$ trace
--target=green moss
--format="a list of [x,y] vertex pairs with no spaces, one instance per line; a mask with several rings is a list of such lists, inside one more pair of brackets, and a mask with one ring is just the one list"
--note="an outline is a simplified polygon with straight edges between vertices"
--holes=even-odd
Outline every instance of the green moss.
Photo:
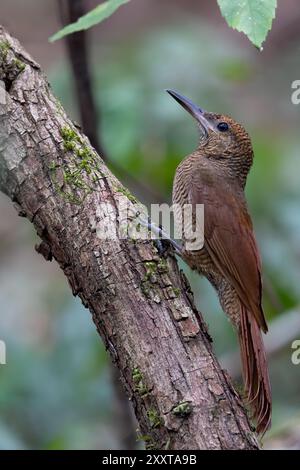
[[74,151],[76,147],[76,144],[74,142],[70,141],[65,141],[64,144],[64,149],[67,151]]
[[23,62],[17,58],[14,58],[13,61],[13,63],[18,70],[19,74],[20,73],[24,70],[26,66],[24,62]]
[[156,282],[155,275],[155,274],[157,270],[157,264],[154,262],[146,262],[144,263],[146,271],[146,272],[142,281],[141,286],[141,290],[145,297],[150,299],[151,297],[151,292],[153,289],[152,282]]
[[153,438],[149,435],[144,435],[139,433],[139,430],[138,432],[136,441],[138,442],[142,441],[146,443],[147,442],[151,441]]
[[153,438],[152,441],[147,443],[145,443],[145,449],[148,450],[158,450],[159,448],[158,444],[156,443],[155,442]]
[[190,402],[186,401],[183,401],[179,403],[173,408],[172,413],[176,416],[178,416],[184,418],[190,415],[192,411],[192,406]]
[[61,135],[63,139],[64,142],[74,142],[81,143],[81,140],[79,136],[74,129],[71,128],[66,126],[66,127],[61,128]]
[[132,195],[128,189],[120,186],[116,188],[116,191],[121,193],[129,199],[133,204],[137,204],[138,202],[136,198]]
[[160,273],[167,273],[169,270],[168,265],[166,260],[162,258],[158,263],[157,268]]
[[134,368],[132,373],[132,377],[135,384],[136,383],[143,379],[142,373],[141,373],[139,368]]
[[149,261],[151,262],[145,262],[144,264],[146,269],[145,280],[149,280],[156,274],[157,270],[157,263],[155,262]]
[[[76,131],[70,127],[65,126],[60,131],[63,141],[64,150],[69,153],[68,162],[59,165],[54,163],[49,167],[52,181],[58,193],[69,202],[79,205],[83,202],[87,195],[96,189],[95,185],[99,180],[103,176],[99,168],[96,155],[83,141]],[[63,182],[63,188],[59,183],[59,173]]]
[[146,450],[154,450],[158,448],[158,447],[154,440],[152,436],[147,434],[148,435],[143,435],[138,432],[137,438],[137,442],[141,441],[145,443],[145,446]]
[[152,428],[157,428],[161,427],[164,423],[163,419],[159,415],[157,411],[153,408],[150,408],[147,412],[147,416],[149,420],[150,424]]
[[57,167],[57,165],[55,161],[52,161],[49,166],[49,170],[51,171],[55,171],[55,170]]
[[181,292],[181,290],[179,288],[175,287],[173,287],[173,292],[175,296],[175,297],[179,297]]
[[3,59],[6,59],[8,52],[10,49],[10,43],[6,40],[2,40],[4,41],[0,41],[0,53]]
[[73,171],[66,168],[63,172],[63,176],[64,182],[71,186],[73,186],[79,189],[85,189],[86,187],[85,183],[82,179],[81,177],[81,173],[79,169],[76,169]]
[[161,298],[160,298],[158,289],[155,288],[155,284],[157,283],[158,265],[158,263],[153,261],[148,261],[144,263],[144,264],[146,271],[141,283],[141,290],[145,297],[152,300],[157,303],[161,303]]
[[164,444],[164,450],[169,450],[171,443],[171,438],[168,438],[166,442]]
[[141,290],[145,297],[150,299],[151,297],[152,285],[149,281],[145,280],[143,280],[141,284]]
[[132,377],[135,391],[142,397],[144,397],[148,395],[149,393],[149,391],[144,382],[144,378],[139,368],[134,368],[132,373]]
[[83,160],[87,161],[93,158],[93,153],[91,149],[87,146],[85,145],[78,149],[78,154],[77,152],[78,157],[82,159]]

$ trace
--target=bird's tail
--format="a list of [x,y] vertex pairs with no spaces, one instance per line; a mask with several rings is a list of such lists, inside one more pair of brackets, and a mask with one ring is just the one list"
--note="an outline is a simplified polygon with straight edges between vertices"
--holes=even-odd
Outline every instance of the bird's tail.
[[253,411],[253,417],[256,421],[257,425],[256,429],[259,434],[264,434],[271,424],[271,392],[265,351],[261,331],[254,315],[250,314],[245,307],[241,304],[241,321],[239,331],[239,338],[243,373],[245,384],[245,388],[250,406]]

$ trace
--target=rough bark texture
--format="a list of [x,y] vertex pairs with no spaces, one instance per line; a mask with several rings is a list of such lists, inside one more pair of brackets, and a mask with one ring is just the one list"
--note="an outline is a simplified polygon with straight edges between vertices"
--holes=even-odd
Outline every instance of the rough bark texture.
[[[107,161],[107,156],[104,151],[104,146],[98,132],[101,121],[101,110],[97,109],[93,91],[89,52],[89,31],[83,30],[65,37],[65,41],[68,59],[72,70],[72,77],[74,81],[74,95],[76,99],[79,112],[82,129],[92,145],[103,160]],[[117,422],[116,434],[118,438],[121,449],[136,449],[138,445],[136,438],[136,432],[137,424],[133,414],[132,407],[128,399],[121,381],[119,370],[111,363],[111,373],[114,392],[113,420]],[[86,0],[57,0],[58,7],[63,27],[76,21],[88,11]]]
[[[98,331],[118,368],[129,397],[133,404],[140,428],[140,434],[149,448],[174,449],[257,449],[257,443],[241,402],[213,354],[210,339],[203,321],[196,309],[187,282],[179,272],[176,261],[171,254],[166,260],[160,259],[153,241],[99,240],[96,228],[108,219],[113,227],[118,224],[118,198],[130,195],[110,172],[77,127],[68,118],[60,104],[50,91],[49,86],[39,66],[5,30],[0,27],[0,80],[4,80],[6,104],[0,104],[0,189],[13,200],[21,216],[26,216],[33,224],[42,241],[38,249],[48,259],[55,258],[67,277],[74,295],[79,295],[84,305],[89,308]],[[111,203],[111,210],[97,210],[102,202]]]

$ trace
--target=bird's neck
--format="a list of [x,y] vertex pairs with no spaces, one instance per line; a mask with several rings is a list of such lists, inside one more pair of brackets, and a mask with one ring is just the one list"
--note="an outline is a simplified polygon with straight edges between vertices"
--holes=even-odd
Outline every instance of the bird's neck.
[[239,186],[244,190],[249,172],[252,165],[253,158],[251,156],[247,157],[243,155],[242,156],[236,155],[237,156],[232,156],[227,166],[227,171],[233,179],[235,179]]
[[231,150],[219,152],[217,148],[213,150],[203,148],[197,151],[198,158],[193,159],[194,168],[196,169],[197,165],[201,172],[201,167],[210,172],[218,177],[224,178],[224,177],[236,182],[236,183],[243,191],[246,184],[248,174],[252,165],[253,159],[253,152],[248,151],[246,154],[242,152],[235,152]]

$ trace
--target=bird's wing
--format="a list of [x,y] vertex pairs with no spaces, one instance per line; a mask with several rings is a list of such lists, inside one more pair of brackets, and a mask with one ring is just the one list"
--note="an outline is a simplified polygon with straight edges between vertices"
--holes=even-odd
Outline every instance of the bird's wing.
[[241,301],[248,310],[252,312],[263,331],[267,332],[267,326],[261,304],[262,289],[261,280],[261,262],[253,232],[252,223],[245,203],[238,198],[226,183],[214,184],[202,181],[201,175],[197,174],[193,179],[189,196],[190,204],[204,204],[204,232],[205,246],[215,264],[223,275],[235,289]]

